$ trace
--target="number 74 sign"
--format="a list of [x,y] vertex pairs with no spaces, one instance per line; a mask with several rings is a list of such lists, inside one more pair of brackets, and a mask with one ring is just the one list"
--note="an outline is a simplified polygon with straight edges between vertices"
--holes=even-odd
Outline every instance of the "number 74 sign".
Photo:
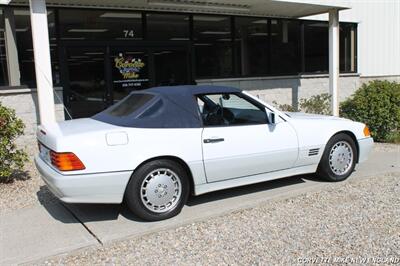
[[135,30],[123,30],[124,36],[126,38],[133,38],[135,36],[134,31]]

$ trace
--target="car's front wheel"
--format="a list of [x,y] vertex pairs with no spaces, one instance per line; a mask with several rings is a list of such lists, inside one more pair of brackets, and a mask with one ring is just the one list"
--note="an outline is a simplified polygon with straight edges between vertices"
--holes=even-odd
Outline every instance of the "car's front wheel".
[[143,219],[149,221],[155,221],[167,219],[179,214],[187,200],[189,192],[189,185],[187,173],[182,166],[174,161],[162,159],[149,162],[143,165],[135,171],[130,181],[126,190],[125,197],[126,202],[129,208],[134,214]]
[[334,181],[332,182],[342,181],[346,179],[350,176],[354,169],[356,163],[357,157],[357,151],[355,143],[353,139],[348,135],[343,133],[339,133],[331,138],[327,144],[319,165],[317,171],[318,176],[328,181]]

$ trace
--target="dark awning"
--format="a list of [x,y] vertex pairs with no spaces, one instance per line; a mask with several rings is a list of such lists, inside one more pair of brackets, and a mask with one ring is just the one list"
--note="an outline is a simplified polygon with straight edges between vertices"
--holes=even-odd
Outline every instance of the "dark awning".
[[[155,11],[177,12],[198,13],[223,14],[258,16],[280,17],[287,18],[296,18],[325,13],[333,9],[341,10],[350,8],[348,6],[338,5],[332,0],[321,1],[315,0],[247,0],[237,1],[221,0],[217,1],[193,0],[46,0],[47,6],[72,7],[80,7],[104,9],[150,10]],[[12,0],[11,5],[29,5],[29,0]]]

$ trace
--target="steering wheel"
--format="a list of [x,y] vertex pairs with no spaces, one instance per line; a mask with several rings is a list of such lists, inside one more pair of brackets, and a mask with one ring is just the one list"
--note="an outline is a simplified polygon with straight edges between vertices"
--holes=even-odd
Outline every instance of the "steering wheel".
[[206,121],[211,125],[217,125],[222,123],[226,125],[230,124],[234,119],[234,115],[231,111],[227,109],[223,109],[220,105],[216,105],[214,106],[205,115],[205,121]]
[[219,105],[215,105],[213,106],[207,106],[207,111],[204,115],[204,120],[207,121],[207,124],[212,125],[217,125],[221,123],[220,119],[222,116],[222,110],[220,106]]

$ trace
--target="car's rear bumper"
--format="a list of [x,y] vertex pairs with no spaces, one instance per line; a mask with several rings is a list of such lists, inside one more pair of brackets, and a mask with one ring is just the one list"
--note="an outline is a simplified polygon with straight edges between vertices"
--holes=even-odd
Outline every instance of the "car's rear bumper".
[[361,139],[358,140],[359,152],[359,158],[358,163],[360,163],[366,161],[373,147],[374,143],[372,136],[367,138]]
[[52,193],[62,201],[69,203],[115,203],[117,204],[122,202],[126,186],[132,173],[131,171],[90,174],[70,175],[63,175],[56,171],[37,156],[35,159],[35,164],[43,179]]

